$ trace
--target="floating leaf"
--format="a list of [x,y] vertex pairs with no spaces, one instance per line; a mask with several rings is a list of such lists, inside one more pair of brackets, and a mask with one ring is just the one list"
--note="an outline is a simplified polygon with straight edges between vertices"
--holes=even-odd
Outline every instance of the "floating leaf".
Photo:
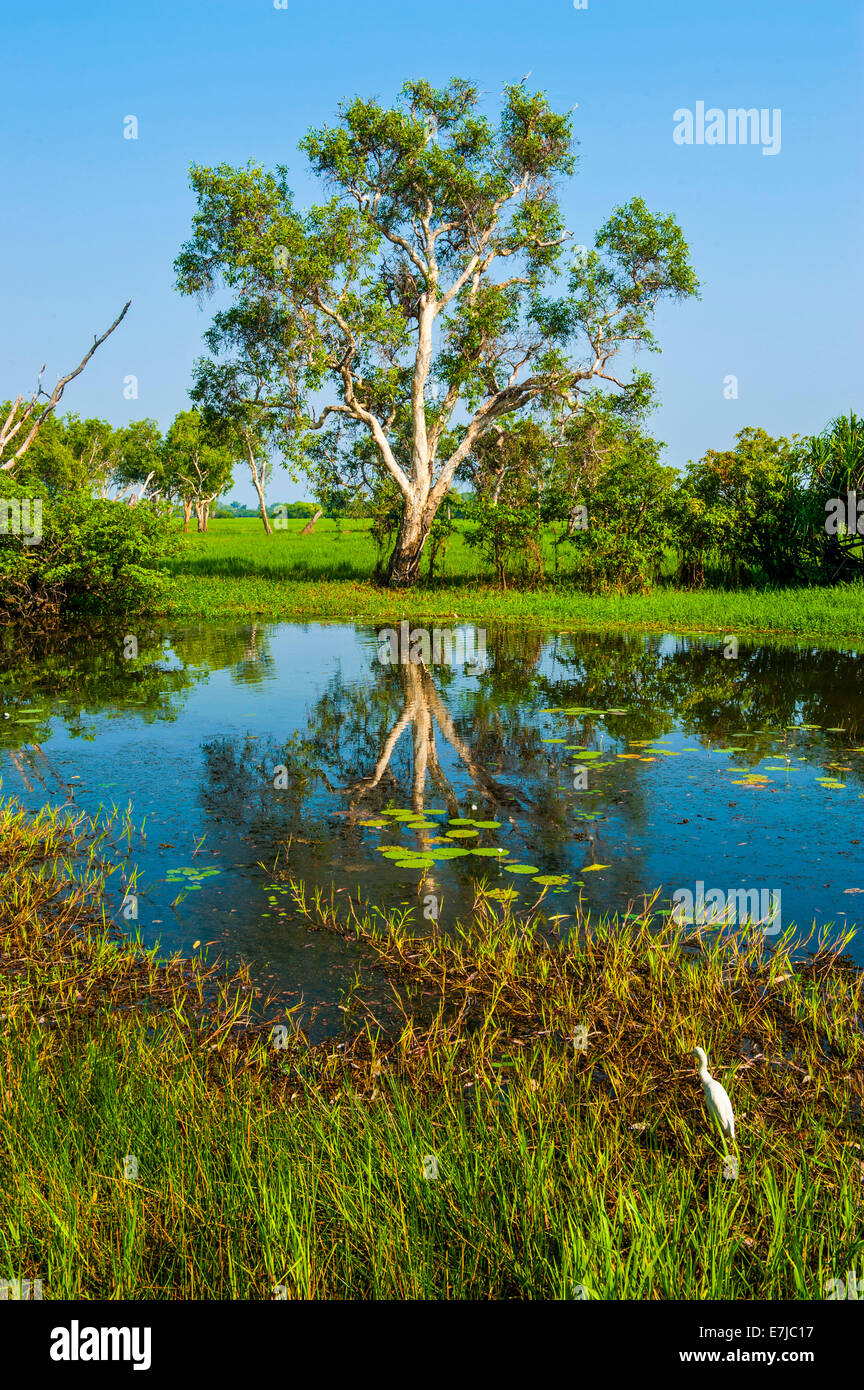
[[596,864],[592,865],[583,866],[581,870],[582,873],[587,872],[604,870],[612,866],[606,864]]
[[510,851],[506,849],[487,847],[480,847],[469,852],[476,857],[501,857],[509,855]]
[[545,886],[556,886],[565,885],[569,880],[569,875],[536,875],[533,880],[535,882]]
[[469,838],[476,837],[480,832],[474,828],[459,829],[448,832],[446,839],[452,839]]
[[538,873],[537,866],[522,864],[513,864],[509,865],[504,865],[505,870],[511,872],[521,874],[529,874],[534,875]]

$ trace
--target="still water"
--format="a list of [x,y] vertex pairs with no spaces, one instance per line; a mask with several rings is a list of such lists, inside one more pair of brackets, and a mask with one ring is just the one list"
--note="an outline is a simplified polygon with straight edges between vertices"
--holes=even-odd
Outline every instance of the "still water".
[[[31,809],[44,805],[128,813],[134,830],[112,881],[117,924],[168,950],[202,948],[248,962],[257,981],[297,1002],[313,1036],[339,1025],[338,1001],[357,967],[357,947],[302,927],[286,892],[274,890],[274,870],[384,906],[413,909],[419,932],[433,900],[442,927],[467,916],[479,881],[526,908],[539,900],[564,931],[579,899],[593,912],[627,912],[659,890],[658,908],[682,890],[781,894],[783,926],[827,929],[829,936],[864,919],[864,709],[858,651],[741,643],[734,658],[722,642],[652,635],[562,634],[486,628],[486,666],[385,664],[377,631],[349,624],[248,624],[149,628],[136,634],[137,656],[123,631],[86,627],[23,650],[10,636],[0,654],[0,771],[3,792]],[[137,873],[134,922],[121,911],[133,872]],[[864,965],[864,930],[850,951]]]

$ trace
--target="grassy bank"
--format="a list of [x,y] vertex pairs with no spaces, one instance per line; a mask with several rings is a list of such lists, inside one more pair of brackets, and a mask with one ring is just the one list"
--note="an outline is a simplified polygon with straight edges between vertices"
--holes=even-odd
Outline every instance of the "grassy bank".
[[[796,966],[781,947],[763,959],[761,939],[740,950],[633,923],[582,921],[566,943],[540,930],[540,912],[518,915],[478,890],[472,922],[460,936],[414,938],[407,924],[291,889],[309,928],[358,937],[399,998],[404,1023],[388,1033],[378,1027],[359,988],[349,1001],[345,1037],[313,1046],[287,1021],[283,1047],[267,1025],[250,1023],[251,986],[241,977],[220,986],[202,964],[158,961],[107,931],[100,905],[105,876],[92,826],[80,819],[71,829],[45,813],[31,821],[9,804],[0,808],[0,1010],[5,1022],[0,1051],[5,1100],[0,1138],[0,1277],[42,1278],[44,1297],[269,1298],[275,1285],[289,1298],[567,1298],[730,1298],[813,1299],[862,1260],[862,978],[843,958],[822,952]],[[739,1175],[725,1177],[723,1148],[707,1121],[690,1051],[697,1042],[730,1092],[737,1116]],[[138,1177],[123,1176],[128,1158],[137,1161]]]
[[407,618],[417,622],[452,621],[523,623],[560,630],[615,629],[744,635],[771,634],[827,640],[860,638],[864,630],[864,585],[761,591],[682,590],[663,586],[646,595],[588,595],[551,580],[545,589],[500,591],[480,568],[461,535],[454,540],[448,559],[449,578],[423,583],[408,594],[388,592],[371,582],[376,552],[365,522],[347,523],[340,533],[334,523],[319,522],[314,536],[300,537],[300,521],[267,538],[257,522],[215,522],[209,534],[178,537],[181,547],[167,565],[170,581],[162,611],[179,619],[268,617],[273,619],[344,620],[389,623]]

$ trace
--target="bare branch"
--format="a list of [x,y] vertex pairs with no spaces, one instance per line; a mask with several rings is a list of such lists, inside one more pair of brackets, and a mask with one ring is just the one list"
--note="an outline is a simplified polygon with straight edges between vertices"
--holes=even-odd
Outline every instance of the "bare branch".
[[41,397],[45,397],[47,404],[35,418],[29,433],[15,454],[6,463],[0,463],[0,471],[10,471],[29,447],[43,423],[59,404],[66,386],[79,375],[100,346],[113,332],[124,318],[131,304],[131,299],[107,330],[100,337],[94,337],[93,344],[76,368],[58,380],[50,396],[41,388],[41,378],[44,367],[40,373],[36,388],[21,417],[15,422],[15,415],[23,397],[18,397],[0,431],[0,458],[6,446],[26,422],[33,417]]

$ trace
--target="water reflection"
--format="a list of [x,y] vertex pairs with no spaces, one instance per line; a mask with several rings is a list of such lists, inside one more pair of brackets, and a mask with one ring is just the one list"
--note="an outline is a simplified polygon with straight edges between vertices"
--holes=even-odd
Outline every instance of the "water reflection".
[[[723,642],[651,636],[560,634],[487,629],[488,669],[472,676],[459,667],[379,664],[376,632],[344,626],[255,623],[239,626],[153,627],[137,634],[138,658],[124,657],[126,632],[96,625],[31,647],[7,633],[0,649],[0,740],[5,794],[16,794],[27,806],[121,807],[146,828],[125,871],[140,878],[138,927],[145,938],[188,949],[193,940],[216,941],[272,981],[332,1007],[354,964],[350,950],[309,936],[294,922],[285,896],[270,887],[274,866],[287,865],[297,877],[390,904],[417,906],[421,873],[380,852],[389,843],[435,859],[428,871],[443,901],[442,925],[468,913],[479,878],[513,891],[526,906],[544,892],[565,921],[579,893],[592,909],[622,911],[659,887],[664,896],[700,881],[744,888],[782,885],[784,922],[852,922],[864,888],[864,766],[860,658],[856,650],[740,643],[736,660],[725,659]],[[453,821],[486,822],[453,836]],[[540,875],[565,878],[560,887],[537,884]],[[535,875],[512,872],[518,864],[535,865]],[[201,879],[201,865],[220,870]],[[402,808],[403,820],[382,816]]]

